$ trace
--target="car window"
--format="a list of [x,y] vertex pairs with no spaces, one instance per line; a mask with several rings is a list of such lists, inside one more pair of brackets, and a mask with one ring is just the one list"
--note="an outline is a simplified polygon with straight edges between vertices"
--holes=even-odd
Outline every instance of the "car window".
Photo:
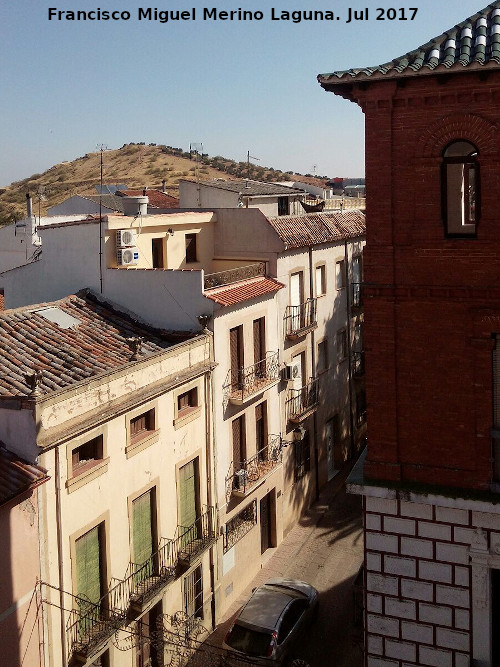
[[266,656],[272,637],[271,633],[252,630],[244,627],[236,623],[233,627],[229,635],[224,642],[235,650],[240,651],[248,655],[255,656]]
[[294,600],[285,612],[283,616],[278,634],[278,644],[281,644],[288,636],[304,612],[308,607],[308,602],[304,600]]

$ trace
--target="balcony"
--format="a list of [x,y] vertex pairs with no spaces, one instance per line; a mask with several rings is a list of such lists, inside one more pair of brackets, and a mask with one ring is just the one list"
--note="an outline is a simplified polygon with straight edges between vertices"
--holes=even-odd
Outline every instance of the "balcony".
[[358,351],[352,353],[351,360],[352,376],[356,379],[362,378],[365,374],[365,356],[364,351]]
[[266,358],[252,365],[245,368],[235,369],[229,369],[223,389],[225,402],[229,401],[233,404],[240,405],[252,397],[279,382],[280,375],[279,360],[279,352],[266,352]]
[[290,340],[294,340],[302,336],[317,327],[317,298],[311,298],[301,304],[293,306],[287,306],[285,311],[284,322],[285,337]]
[[359,309],[363,306],[362,293],[362,287],[361,283],[351,283],[350,288],[351,309]]
[[182,575],[205,550],[215,543],[217,536],[217,516],[215,508],[207,507],[191,526],[177,528],[176,535],[173,540],[163,538],[159,549],[153,553],[151,557],[142,564],[131,563],[123,580],[112,579],[108,592],[97,603],[75,596],[76,608],[71,611],[66,628],[69,661],[69,665],[82,665],[109,641],[116,631],[147,610],[163,592],[164,587]]
[[258,451],[254,456],[241,462],[232,462],[226,479],[226,497],[229,502],[231,495],[242,498],[247,496],[251,493],[258,483],[262,480],[280,464],[282,460],[282,450],[281,437],[278,435],[272,435],[268,437],[268,442],[267,446]]
[[264,277],[266,274],[266,265],[264,261],[219,272],[204,275],[204,290],[207,290],[228,285],[233,283],[258,277]]
[[109,591],[96,603],[78,596],[73,596],[77,607],[70,612],[66,628],[66,634],[68,647],[69,665],[76,665],[83,664],[94,654],[113,636],[116,631],[125,625],[127,621],[128,595],[125,582],[119,581],[110,587]]
[[289,389],[285,407],[286,407],[286,415],[289,422],[296,423],[300,423],[316,410],[319,400],[319,391],[318,378],[310,381],[307,385],[297,389]]

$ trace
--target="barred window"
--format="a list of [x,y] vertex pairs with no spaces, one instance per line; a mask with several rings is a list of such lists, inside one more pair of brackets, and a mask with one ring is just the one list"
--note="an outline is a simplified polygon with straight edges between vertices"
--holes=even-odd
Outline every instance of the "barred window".
[[256,499],[225,524],[224,534],[224,553],[225,553],[247,534],[257,522],[257,508]]

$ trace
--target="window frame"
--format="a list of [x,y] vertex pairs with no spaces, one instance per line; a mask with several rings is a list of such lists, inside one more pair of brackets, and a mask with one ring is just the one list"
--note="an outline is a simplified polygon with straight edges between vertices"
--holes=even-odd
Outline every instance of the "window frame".
[[[345,289],[346,283],[346,265],[345,258],[343,258],[335,261],[335,285],[337,290]],[[340,273],[337,268],[340,264]],[[340,276],[340,281],[338,280]]]
[[198,233],[185,233],[185,264],[191,264],[198,263],[198,258],[197,237]]
[[[477,238],[477,227],[481,217],[481,200],[479,152],[474,143],[465,138],[453,140],[446,145],[442,152],[441,173],[441,199],[442,219],[446,238],[469,239]],[[474,221],[465,223],[461,225],[454,220],[449,220],[449,198],[451,186],[450,183],[450,167],[457,164],[474,166]],[[466,143],[476,150],[468,155],[450,155],[446,156],[445,153],[455,144]]]
[[342,328],[337,331],[336,336],[337,359],[338,363],[342,362],[348,357],[347,333],[345,328]]
[[[174,417],[173,421],[174,429],[181,428],[191,421],[199,417],[202,411],[203,389],[201,385],[197,380],[179,387],[173,392],[174,406]],[[179,410],[179,399],[186,394],[191,394],[191,392],[196,393],[196,405]]]
[[[326,295],[327,291],[327,278],[326,265],[327,264],[324,263],[316,265],[314,273],[314,280],[315,296],[318,298]],[[321,291],[318,291],[318,270],[320,273],[320,283]]]
[[[65,484],[69,494],[103,474],[107,472],[109,460],[107,456],[107,433],[106,426],[100,427],[100,429],[88,432],[82,435],[68,443],[66,452],[67,466],[67,478]],[[88,463],[77,466],[74,465],[74,455],[76,451],[92,442],[93,441],[98,441],[98,453],[100,453],[100,458],[93,459],[88,460]]]
[[294,464],[294,480],[298,481],[307,475],[311,469],[310,445],[309,440],[308,433],[306,432],[301,440],[295,441],[293,442]]
[[[126,457],[129,458],[155,443],[159,440],[158,415],[158,404],[156,400],[154,403],[150,403],[141,406],[130,412],[126,415],[126,445],[125,449]],[[150,414],[150,428],[144,429],[132,435],[132,422],[138,418],[146,414]]]
[[[325,338],[317,343],[317,354],[316,361],[317,373],[318,375],[327,371],[328,371],[330,365],[329,354],[328,338]],[[323,365],[320,366],[320,359],[323,358]],[[321,354],[320,350],[323,350],[323,354]]]

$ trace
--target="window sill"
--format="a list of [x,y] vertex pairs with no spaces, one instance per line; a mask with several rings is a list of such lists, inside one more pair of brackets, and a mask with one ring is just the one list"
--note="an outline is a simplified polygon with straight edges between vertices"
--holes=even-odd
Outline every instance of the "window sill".
[[148,433],[141,438],[133,442],[129,442],[125,449],[126,458],[128,459],[152,445],[159,441],[159,429]]
[[69,493],[74,491],[105,473],[107,472],[109,460],[110,457],[96,461],[94,464],[87,467],[66,480],[66,487]]
[[178,414],[173,423],[174,425],[174,429],[177,429],[187,424],[200,416],[201,412],[201,406],[197,406],[187,410],[182,413]]

